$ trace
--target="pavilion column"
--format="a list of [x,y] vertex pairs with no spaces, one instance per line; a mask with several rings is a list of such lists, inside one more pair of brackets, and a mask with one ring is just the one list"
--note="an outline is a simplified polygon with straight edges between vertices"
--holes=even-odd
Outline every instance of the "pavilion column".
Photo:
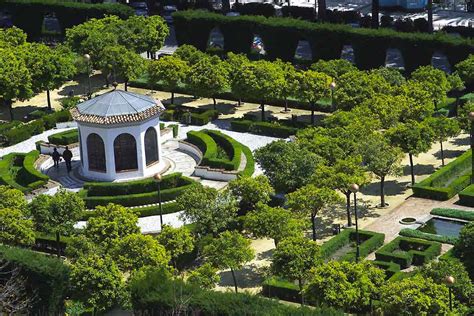
[[106,168],[107,176],[112,182],[116,177],[115,164],[114,145],[114,141],[116,136],[115,133],[108,132],[101,135],[103,137],[105,146],[106,160]]
[[144,138],[146,130],[142,131],[141,128],[137,128],[134,133],[133,136],[135,137],[137,146],[137,154],[138,170],[139,174],[143,176],[145,173],[146,163]]

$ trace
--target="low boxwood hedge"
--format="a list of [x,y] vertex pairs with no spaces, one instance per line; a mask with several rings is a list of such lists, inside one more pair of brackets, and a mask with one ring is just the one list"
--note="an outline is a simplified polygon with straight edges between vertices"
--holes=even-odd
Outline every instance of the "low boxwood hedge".
[[460,199],[459,203],[462,205],[473,207],[474,207],[474,185],[469,185],[469,186],[459,193],[459,199]]
[[[328,259],[339,249],[352,242],[356,240],[356,233],[354,229],[344,229],[341,233],[327,241],[321,246],[321,250],[323,258]],[[384,242],[385,236],[384,234],[370,231],[363,230],[359,230],[360,245],[359,246],[360,257],[363,258],[375,250],[382,246]],[[357,248],[353,248],[339,259],[341,261],[354,261],[356,256],[355,253]]]
[[247,120],[231,120],[231,130],[239,132],[245,132],[272,137],[287,138],[292,135],[295,135],[298,129],[294,127],[290,127],[282,125],[276,122],[262,122]]
[[457,209],[445,208],[435,208],[431,210],[430,214],[435,215],[451,218],[455,218],[470,221],[474,221],[474,211],[470,211]]
[[[153,206],[138,207],[130,209],[136,213],[138,217],[142,217],[153,216],[159,215],[160,213],[159,205],[151,205]],[[168,214],[175,213],[181,211],[179,205],[175,202],[167,202],[162,204],[162,214]],[[87,221],[89,218],[97,216],[97,212],[94,210],[89,210],[83,212],[81,219],[83,221]]]
[[293,282],[288,281],[277,277],[275,275],[264,280],[262,284],[262,295],[271,298],[277,298],[283,300],[297,303],[301,303],[301,294],[298,285]]
[[468,186],[470,184],[471,170],[471,151],[469,150],[456,159],[440,169],[424,180],[416,184],[412,187],[414,196],[438,200],[448,200]]
[[50,178],[35,169],[34,164],[39,156],[39,152],[35,150],[26,154],[22,153],[12,153],[5,156],[0,161],[0,184],[7,185],[26,193],[36,189],[44,185]]
[[79,133],[77,129],[71,129],[73,130],[69,130],[58,133],[48,136],[48,142],[52,144],[59,145],[68,145],[79,142]]
[[255,161],[251,149],[246,146],[242,144],[241,143],[242,151],[246,158],[246,165],[244,169],[240,173],[241,176],[252,176],[255,170]]
[[400,265],[394,262],[390,262],[380,261],[375,260],[373,261],[368,261],[383,270],[385,271],[386,279],[390,279],[393,275],[399,272],[400,272]]
[[405,237],[398,237],[375,252],[376,259],[377,261],[394,262],[400,265],[402,269],[409,268],[412,264],[417,265],[423,265],[423,264],[439,255],[441,251],[441,243],[437,242]]
[[423,232],[415,229],[405,228],[399,232],[399,235],[406,237],[410,237],[423,239],[425,240],[434,241],[447,244],[453,244],[453,245],[457,242],[457,238],[456,237],[433,234]]

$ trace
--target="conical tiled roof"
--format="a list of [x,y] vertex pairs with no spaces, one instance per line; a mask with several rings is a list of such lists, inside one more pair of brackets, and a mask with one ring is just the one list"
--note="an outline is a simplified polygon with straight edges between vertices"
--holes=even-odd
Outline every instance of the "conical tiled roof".
[[121,123],[142,121],[159,114],[165,109],[160,101],[144,95],[118,90],[113,90],[79,104],[70,112],[76,121],[100,124],[117,124]]

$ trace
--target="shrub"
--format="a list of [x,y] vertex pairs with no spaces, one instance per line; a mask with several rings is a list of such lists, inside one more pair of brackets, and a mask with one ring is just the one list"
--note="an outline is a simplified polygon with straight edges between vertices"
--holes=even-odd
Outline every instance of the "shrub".
[[25,249],[11,247],[0,245],[0,258],[9,263],[5,272],[13,268],[19,268],[22,276],[26,279],[27,285],[27,294],[32,295],[35,290],[38,299],[34,304],[31,314],[56,314],[62,311],[63,304],[68,288],[68,283],[69,269],[61,260]]
[[416,265],[421,265],[439,255],[441,251],[441,243],[406,237],[398,237],[375,252],[376,259],[377,261],[394,262],[400,265],[402,269],[408,268],[412,263]]
[[[132,211],[139,217],[155,216],[160,214],[159,205],[153,205],[149,206],[133,208]],[[162,203],[162,214],[168,214],[175,213],[181,210],[179,206],[176,202],[169,202],[165,203]],[[84,211],[81,220],[86,221],[90,218],[97,216],[97,212],[94,210]]]
[[[470,150],[434,173],[430,176],[412,187],[414,195],[418,197],[427,198],[437,200],[447,200],[449,199],[465,188],[470,184],[471,162],[471,152]],[[456,179],[453,182],[452,179]]]
[[455,218],[470,221],[474,221],[474,213],[473,211],[469,211],[457,209],[443,208],[434,208],[429,214],[436,215],[451,218]]
[[[356,240],[356,235],[354,229],[344,229],[341,233],[324,243],[321,247],[321,251],[323,258],[328,259],[339,249],[352,242]],[[384,234],[368,231],[363,230],[359,230],[360,246],[359,244],[360,257],[363,258],[378,248],[382,246],[385,238]],[[356,250],[354,248],[342,256],[339,260],[344,261],[351,261],[355,260],[355,254]]]
[[474,207],[474,185],[470,185],[458,194],[460,199],[459,203],[462,205]]
[[77,129],[71,129],[73,130],[69,130],[62,132],[58,133],[48,136],[48,139],[49,143],[57,145],[68,145],[79,142],[79,133]]
[[398,264],[393,262],[389,262],[381,261],[373,260],[375,261],[368,261],[380,268],[384,270],[386,275],[386,279],[390,279],[393,275],[399,272],[400,272],[400,265]]
[[422,232],[418,230],[407,228],[403,228],[399,233],[399,235],[406,237],[418,238],[431,241],[434,241],[447,244],[452,244],[454,245],[457,240],[457,238],[450,236],[448,236],[433,234]]
[[248,120],[231,120],[231,130],[239,132],[247,132],[255,134],[273,137],[287,138],[292,135],[295,135],[297,131],[297,128],[289,127],[276,122],[275,123],[265,122],[256,122]]
[[242,150],[246,158],[246,165],[244,169],[240,173],[241,176],[252,176],[255,170],[255,161],[252,152],[248,147],[241,144]]
[[298,285],[293,282],[288,281],[274,276],[273,276],[264,280],[262,284],[262,295],[271,298],[278,298],[278,299],[297,303],[301,303],[301,296]]
[[218,117],[218,111],[214,110],[208,110],[202,113],[192,113],[190,114],[191,118],[191,124],[200,126],[205,125],[211,121],[217,119]]
[[199,148],[203,154],[202,163],[211,159],[217,157],[217,144],[212,137],[201,131],[191,131],[187,133],[187,141],[193,144]]

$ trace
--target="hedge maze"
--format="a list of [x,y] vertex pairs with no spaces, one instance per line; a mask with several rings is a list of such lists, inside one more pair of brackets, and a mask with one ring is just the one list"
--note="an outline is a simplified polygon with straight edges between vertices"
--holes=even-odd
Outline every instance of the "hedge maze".
[[39,152],[35,150],[26,154],[22,153],[12,153],[4,156],[0,162],[0,185],[8,185],[25,193],[26,193],[39,188],[47,183],[50,178],[35,169],[34,164],[39,156]]

